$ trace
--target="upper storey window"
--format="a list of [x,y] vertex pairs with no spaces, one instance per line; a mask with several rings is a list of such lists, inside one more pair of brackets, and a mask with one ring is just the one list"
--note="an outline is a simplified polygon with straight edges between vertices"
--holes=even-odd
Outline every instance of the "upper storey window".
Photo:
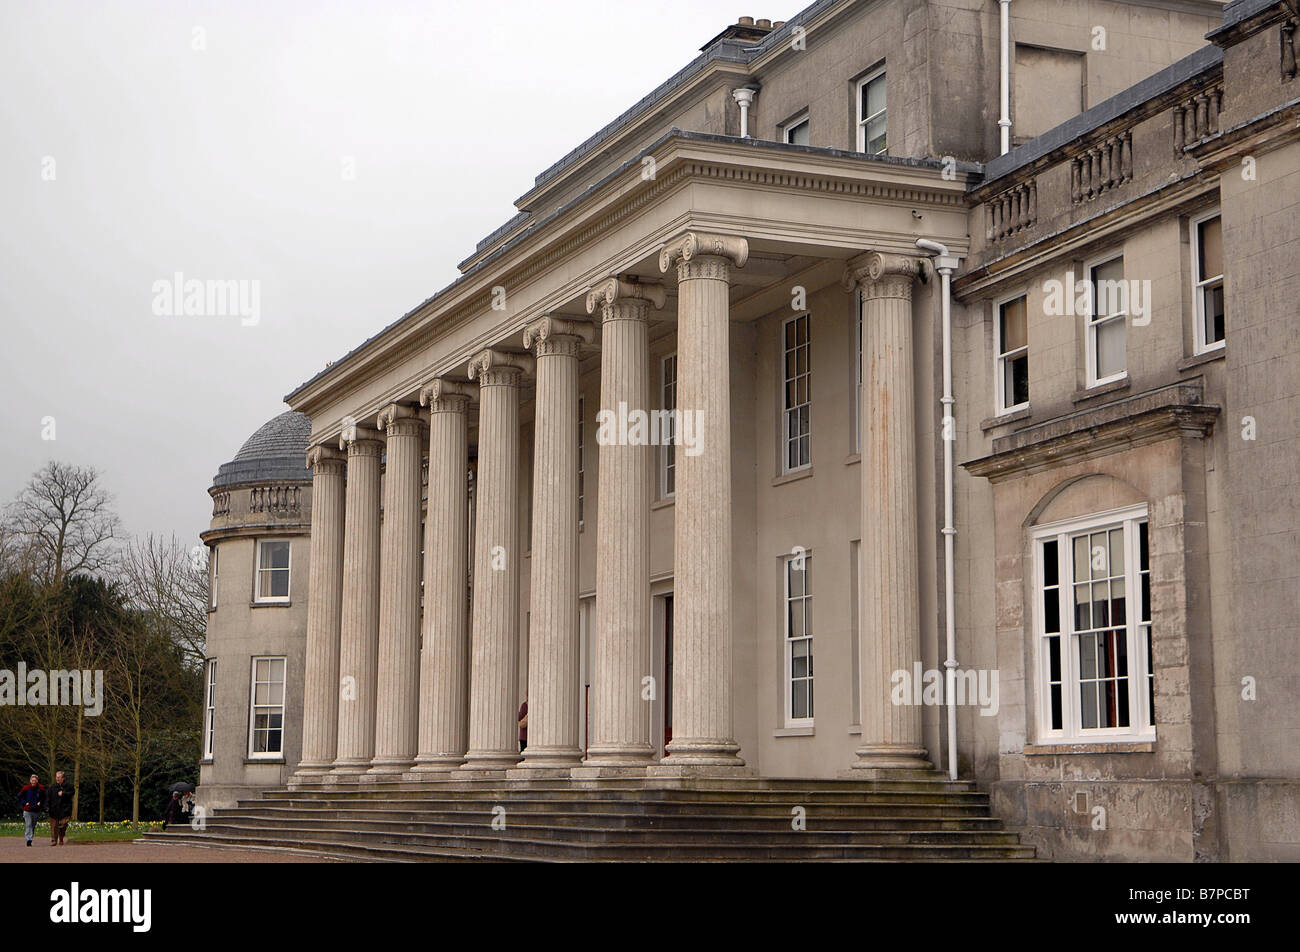
[[258,543],[257,554],[255,602],[288,602],[290,595],[290,542],[286,540],[263,540]]
[[1226,339],[1224,293],[1224,272],[1221,216],[1219,210],[1192,220],[1192,235],[1195,290],[1196,352],[1202,353],[1223,347]]
[[857,88],[857,150],[871,155],[884,154],[887,150],[886,123],[886,81],[885,71],[881,69],[859,81]]
[[810,119],[807,112],[787,123],[782,128],[782,136],[785,143],[805,146],[810,145]]
[[1027,335],[1027,300],[1024,294],[996,305],[997,319],[995,323],[996,376],[996,409],[999,414],[1021,409],[1029,404],[1029,359]]
[[1091,305],[1087,318],[1087,359],[1088,383],[1090,387],[1123,379],[1126,375],[1126,353],[1127,287],[1124,283],[1124,259],[1120,256],[1088,266]]

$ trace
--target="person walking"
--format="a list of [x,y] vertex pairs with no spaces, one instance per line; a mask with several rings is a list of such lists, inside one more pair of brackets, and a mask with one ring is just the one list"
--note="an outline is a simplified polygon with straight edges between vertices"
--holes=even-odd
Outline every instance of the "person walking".
[[73,807],[74,789],[72,785],[66,782],[64,771],[60,770],[55,773],[55,782],[48,791],[47,799],[51,830],[51,846],[64,845],[66,830]]
[[173,791],[171,799],[164,810],[162,826],[162,830],[165,831],[169,823],[175,824],[182,820],[182,810],[181,793],[178,791]]
[[32,774],[27,785],[22,788],[18,795],[18,802],[23,812],[26,846],[31,848],[36,825],[39,819],[39,814],[46,809],[46,788],[39,783],[39,779],[36,774]]
[[525,696],[518,713],[519,743],[521,753],[525,750],[527,743],[528,709],[528,704],[527,699]]

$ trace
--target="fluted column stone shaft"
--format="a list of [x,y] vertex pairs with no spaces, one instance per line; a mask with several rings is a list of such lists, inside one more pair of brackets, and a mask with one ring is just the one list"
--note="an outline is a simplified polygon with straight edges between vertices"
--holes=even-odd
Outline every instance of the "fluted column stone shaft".
[[346,457],[333,447],[315,446],[308,451],[307,462],[313,473],[310,580],[304,688],[302,758],[296,771],[298,775],[322,774],[330,768],[336,756],[339,689],[339,662],[343,569]]
[[851,261],[845,277],[846,288],[862,287],[862,432],[860,585],[861,740],[854,768],[927,768],[920,706],[892,703],[892,674],[920,660],[920,605],[914,393],[912,291],[918,272],[918,258],[871,252]]
[[423,648],[420,660],[420,709],[418,751],[414,769],[415,773],[448,771],[463,763],[467,745],[468,713],[469,643],[467,586],[469,545],[467,412],[475,387],[438,377],[423,388],[419,399],[429,410],[429,469],[425,540],[425,602],[423,628]]
[[[600,767],[644,767],[652,758],[650,711],[641,680],[651,674],[650,517],[654,456],[652,443],[598,439],[599,449],[595,626],[591,728],[585,764]],[[666,293],[658,286],[627,283],[611,277],[587,295],[587,312],[599,311],[602,324],[600,409],[597,419],[617,421],[621,413],[650,412],[649,316],[651,308],[663,308]]]
[[347,450],[347,478],[342,603],[341,607],[340,686],[337,751],[333,772],[339,774],[361,773],[369,768],[374,753],[379,613],[380,561],[380,458],[384,445],[377,430],[353,425],[343,432],[339,446]]
[[522,376],[532,368],[532,357],[487,349],[469,363],[469,376],[480,384],[480,407],[472,611],[469,746],[462,769],[497,770],[513,766],[519,759],[517,739],[517,699],[514,695],[513,664],[519,641],[519,567],[522,555],[519,537],[519,475],[520,471],[519,394]]
[[376,775],[395,774],[412,764],[417,751],[419,684],[420,596],[420,551],[421,481],[423,424],[418,409],[394,403],[378,414],[379,429],[387,434],[385,475],[383,484],[384,512],[381,543],[381,577],[375,754],[370,773]]
[[730,268],[743,266],[748,257],[748,243],[742,238],[687,232],[660,252],[660,271],[676,266],[678,282],[678,407],[696,416],[697,454],[681,453],[676,458],[674,625],[673,739],[666,747],[666,766],[740,767],[745,763],[737,756],[732,705],[732,498],[730,422],[729,293]]
[[525,328],[524,344],[536,353],[536,378],[534,460],[528,676],[528,741],[521,768],[568,768],[581,762],[579,725],[578,526],[578,429],[578,362],[580,346],[593,340],[591,324],[546,315]]

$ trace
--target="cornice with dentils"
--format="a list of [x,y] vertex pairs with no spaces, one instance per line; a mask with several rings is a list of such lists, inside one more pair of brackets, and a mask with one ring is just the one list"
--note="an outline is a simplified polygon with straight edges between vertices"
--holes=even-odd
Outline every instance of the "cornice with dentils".
[[[672,130],[567,204],[526,227],[465,274],[284,397],[292,407],[309,407],[318,394],[356,377],[392,346],[400,346],[416,329],[425,329],[433,321],[453,325],[487,310],[488,289],[498,284],[510,290],[531,278],[686,182],[715,176],[743,184],[863,198],[882,202],[913,203],[964,208],[967,179],[979,174],[980,165],[958,162],[955,181],[943,179],[944,166],[939,160],[868,156],[837,150]],[[642,158],[654,155],[659,174],[650,182],[641,181]]]

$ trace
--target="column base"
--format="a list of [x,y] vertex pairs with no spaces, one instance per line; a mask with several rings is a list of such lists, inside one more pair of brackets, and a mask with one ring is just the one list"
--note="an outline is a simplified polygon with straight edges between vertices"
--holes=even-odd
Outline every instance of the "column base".
[[517,764],[516,769],[523,770],[562,770],[566,775],[570,768],[580,765],[582,761],[582,751],[575,746],[530,746],[523,751],[523,760]]
[[514,768],[510,768],[505,771],[505,779],[515,781],[564,780],[570,779],[570,767],[553,765],[529,765],[522,763]]
[[372,782],[388,780],[401,780],[403,774],[413,766],[412,761],[395,761],[375,762],[360,778],[362,782]]
[[615,779],[641,779],[646,777],[649,763],[635,764],[619,764],[593,763],[589,761],[574,767],[569,772],[571,779],[575,781],[585,781]]
[[582,762],[582,766],[619,767],[636,767],[643,768],[654,762],[655,750],[648,744],[631,744],[623,746],[597,746],[589,747],[585,758]]
[[326,764],[300,764],[287,782],[288,789],[294,790],[306,787],[319,786],[329,774],[332,765]]
[[421,779],[431,775],[436,776],[453,772],[460,768],[465,762],[464,754],[447,754],[443,755],[430,755],[417,758],[412,766],[407,769],[406,776],[410,779]]
[[934,765],[926,758],[926,748],[908,745],[873,744],[859,747],[855,752],[857,759],[851,766],[853,770],[895,769],[932,770]]
[[508,751],[496,751],[470,751],[466,753],[463,764],[457,770],[463,776],[481,773],[487,776],[504,777],[505,770],[516,767],[520,760],[519,754]]
[[697,766],[741,768],[745,766],[745,761],[738,756],[739,745],[730,739],[712,738],[685,738],[672,740],[666,747],[666,756],[656,767]]
[[700,779],[741,779],[756,778],[758,774],[756,768],[746,766],[738,759],[730,764],[673,762],[667,759],[646,768],[645,777],[650,781],[674,781]]
[[348,781],[354,781],[371,767],[371,761],[360,761],[336,762],[330,770],[328,778],[335,781],[343,780]]

